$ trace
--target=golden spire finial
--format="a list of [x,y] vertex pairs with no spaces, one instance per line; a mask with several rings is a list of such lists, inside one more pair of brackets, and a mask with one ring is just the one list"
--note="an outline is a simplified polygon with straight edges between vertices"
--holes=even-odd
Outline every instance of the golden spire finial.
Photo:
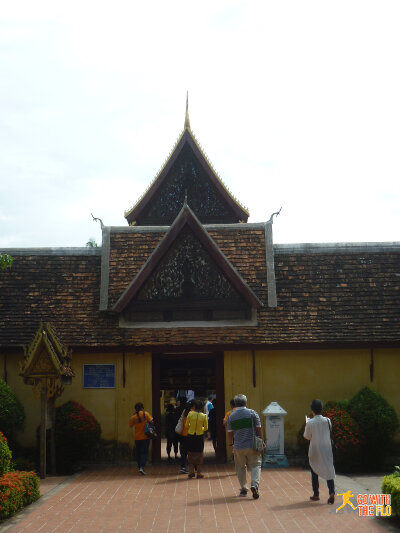
[[190,124],[188,108],[188,92],[187,90],[186,106],[185,121],[184,125],[184,129],[189,129],[190,131]]

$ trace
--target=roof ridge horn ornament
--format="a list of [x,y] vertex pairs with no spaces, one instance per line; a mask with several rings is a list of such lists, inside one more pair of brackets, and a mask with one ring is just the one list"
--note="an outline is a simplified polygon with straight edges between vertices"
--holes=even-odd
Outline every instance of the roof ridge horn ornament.
[[269,220],[268,219],[268,223],[273,223],[273,218],[274,216],[278,216],[280,213],[282,209],[282,206],[279,210],[279,211],[272,213]]
[[190,126],[190,122],[188,108],[188,92],[187,90],[186,101],[186,109],[185,116],[184,129],[191,129]]
[[94,221],[96,221],[100,222],[101,227],[102,231],[104,227],[103,221],[99,218],[94,217],[94,216],[91,212],[91,215]]

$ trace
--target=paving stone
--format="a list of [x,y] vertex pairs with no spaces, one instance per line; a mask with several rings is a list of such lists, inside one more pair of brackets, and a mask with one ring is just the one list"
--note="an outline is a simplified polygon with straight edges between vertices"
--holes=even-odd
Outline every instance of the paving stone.
[[[134,465],[114,466],[85,471],[69,478],[48,478],[42,481],[43,497],[16,516],[0,524],[1,533],[162,533],[292,533],[296,532],[375,533],[393,531],[391,522],[369,517],[361,517],[350,508],[336,513],[336,509],[342,504],[340,497],[333,506],[327,506],[328,490],[321,486],[321,501],[310,503],[311,486],[309,473],[299,468],[275,469],[263,470],[260,483],[260,499],[255,501],[250,497],[238,498],[239,488],[232,464],[218,465],[204,465],[205,479],[191,480],[178,474],[178,468],[160,465],[147,467],[148,475],[140,478]],[[342,476],[339,483],[346,489],[346,478]],[[356,500],[356,484],[352,488]],[[365,489],[359,484],[360,494]]]

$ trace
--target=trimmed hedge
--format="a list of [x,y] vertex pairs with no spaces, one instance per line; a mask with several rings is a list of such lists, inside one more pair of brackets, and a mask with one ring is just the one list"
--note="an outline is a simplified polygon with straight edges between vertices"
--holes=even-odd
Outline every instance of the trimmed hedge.
[[39,484],[39,479],[35,473],[36,472],[27,472],[15,471],[4,474],[0,479],[0,519],[8,518],[20,510],[25,506],[35,501],[40,497]]
[[396,516],[400,518],[400,471],[398,471],[393,474],[383,477],[382,482],[382,493],[387,494],[391,494],[391,504],[392,510],[396,515]]
[[381,468],[387,456],[393,438],[399,426],[398,418],[394,407],[389,404],[385,398],[375,391],[367,387],[363,387],[350,401],[348,407],[349,412],[358,423],[365,440],[365,445],[362,451],[362,459],[365,467],[374,469]]
[[6,437],[0,431],[0,477],[6,473],[10,470],[12,454],[9,448]]
[[88,458],[95,450],[100,440],[101,429],[100,425],[94,415],[78,402],[74,401],[69,401],[64,404],[56,408],[55,434],[57,463],[57,471],[61,473],[72,473],[79,462]]
[[322,415],[330,419],[332,423],[332,438],[336,446],[336,452],[335,465],[340,471],[347,472],[354,471],[357,467],[359,462],[358,458],[362,447],[364,443],[364,440],[358,424],[344,408],[336,407],[328,402],[322,411]]
[[9,471],[12,466],[12,454],[8,446],[6,437],[0,431],[0,521],[11,516],[20,510],[25,506],[35,501],[40,497],[39,484],[39,479],[34,471]]

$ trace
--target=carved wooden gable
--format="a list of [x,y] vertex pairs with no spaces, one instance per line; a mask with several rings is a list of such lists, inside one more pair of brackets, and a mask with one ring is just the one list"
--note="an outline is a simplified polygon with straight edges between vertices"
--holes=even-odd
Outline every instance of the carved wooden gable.
[[178,215],[186,197],[188,203],[201,223],[229,223],[246,222],[248,218],[248,213],[232,196],[218,177],[199,147],[190,130],[186,129],[182,134],[180,139],[164,167],[146,193],[133,209],[125,215],[130,225],[142,225],[146,226],[171,225]]
[[114,310],[122,313],[126,320],[134,322],[203,321],[234,320],[250,320],[252,309],[261,307],[261,302],[225,257],[203,227],[190,208],[186,205],[151,256],[114,306]]

